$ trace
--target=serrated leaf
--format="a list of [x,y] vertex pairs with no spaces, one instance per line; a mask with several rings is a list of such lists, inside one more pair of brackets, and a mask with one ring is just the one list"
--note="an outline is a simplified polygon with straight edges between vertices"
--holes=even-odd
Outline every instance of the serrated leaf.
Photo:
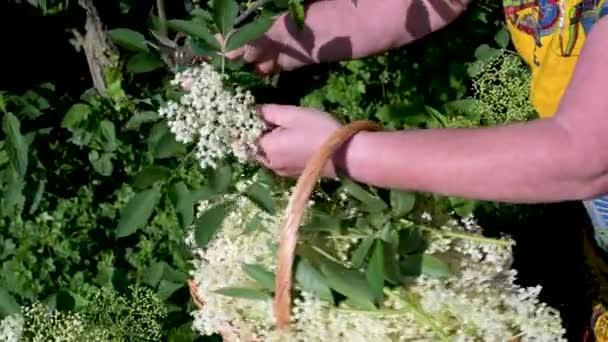
[[5,142],[5,149],[7,150],[11,164],[20,177],[25,177],[28,165],[28,145],[24,137],[21,133],[21,126],[17,117],[11,113],[4,114],[2,125],[3,130],[6,135]]
[[135,189],[141,190],[145,189],[151,186],[157,182],[167,179],[171,175],[171,171],[168,167],[153,165],[145,168],[136,175],[133,180],[131,184]]
[[391,189],[390,194],[391,210],[396,217],[403,217],[411,212],[414,207],[416,200],[416,194],[412,192]]
[[162,59],[158,56],[150,53],[139,52],[128,60],[126,65],[127,71],[135,74],[146,73],[156,70],[164,66]]
[[6,316],[21,312],[20,311],[20,306],[15,299],[10,294],[6,289],[0,287],[0,316]]
[[142,124],[149,123],[157,121],[160,117],[157,112],[153,111],[142,111],[144,112],[139,112],[130,117],[125,126],[125,130],[138,130]]
[[510,37],[509,33],[507,29],[503,27],[502,29],[498,31],[494,38],[494,39],[499,46],[504,49],[508,46],[510,41]]
[[229,36],[226,45],[226,50],[231,51],[243,46],[248,43],[254,41],[259,38],[263,36],[270,28],[274,24],[274,19],[271,17],[265,16],[258,18],[254,21],[245,25],[237,30]]
[[243,270],[254,280],[261,286],[265,289],[272,291],[274,291],[275,285],[275,275],[271,272],[267,270],[264,266],[257,264],[250,264],[244,263],[242,266]]
[[234,0],[214,0],[214,5],[213,20],[220,34],[225,37],[232,28],[239,11],[238,3]]
[[145,37],[141,33],[125,28],[118,28],[107,31],[109,37],[114,43],[123,48],[129,50],[134,51],[138,51],[149,52]]
[[126,207],[122,210],[117,228],[116,235],[117,238],[125,237],[132,234],[147,223],[159,200],[161,195],[158,189],[153,188],[138,193],[129,201]]
[[260,300],[264,300],[270,298],[270,295],[265,291],[253,288],[239,287],[227,287],[212,291],[218,294],[230,297]]
[[258,183],[254,183],[246,190],[245,195],[252,201],[262,209],[269,213],[269,214],[274,215],[276,211],[276,203],[272,197],[272,193],[270,189]]
[[304,258],[300,258],[295,268],[295,281],[301,286],[303,290],[314,294],[323,300],[329,301],[333,301],[333,295],[322,274],[318,271]]
[[383,245],[381,240],[375,240],[374,248],[367,268],[366,274],[366,278],[375,296],[376,302],[380,302],[383,296],[384,280],[385,279],[384,272],[384,250]]
[[183,32],[191,36],[198,38],[202,40],[212,48],[216,51],[220,51],[221,47],[218,41],[205,26],[195,22],[177,19],[167,21],[169,27],[176,31]]
[[324,257],[318,257],[319,268],[324,277],[331,288],[352,300],[359,307],[365,309],[375,309],[374,303],[375,295],[373,290],[369,285],[364,274],[356,270],[348,269],[341,265]]
[[230,187],[232,179],[232,169],[231,165],[227,163],[223,163],[214,169],[212,169],[209,175],[209,184],[213,190],[217,193],[225,193]]
[[303,6],[300,0],[290,0],[289,5],[289,13],[296,26],[300,30],[304,28],[305,22],[305,11]]
[[229,212],[230,208],[230,205],[226,203],[221,203],[209,209],[200,215],[199,217],[195,222],[195,240],[199,248],[204,248],[213,238],[218,230],[221,228],[223,221]]
[[349,180],[343,180],[343,187],[349,195],[355,198],[364,204],[367,210],[371,212],[378,212],[383,210],[388,207],[386,203],[381,199],[370,193],[363,188],[359,185]]
[[185,183],[181,182],[172,185],[169,190],[169,196],[177,212],[178,220],[182,229],[187,229],[192,223],[194,216],[194,205],[191,194]]
[[92,113],[92,111],[89,105],[81,103],[77,103],[72,105],[65,115],[61,123],[61,127],[69,130],[73,132],[76,129],[81,127],[87,121],[89,117]]

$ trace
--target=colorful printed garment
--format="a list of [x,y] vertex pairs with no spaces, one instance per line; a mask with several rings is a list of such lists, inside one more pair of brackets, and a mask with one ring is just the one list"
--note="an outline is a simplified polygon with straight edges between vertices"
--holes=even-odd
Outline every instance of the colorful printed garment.
[[[608,13],[608,1],[604,0],[503,0],[504,10],[508,28],[516,49],[532,70],[532,80],[531,101],[541,117],[549,117],[555,113],[562,96],[570,80],[587,34],[597,20]],[[608,194],[598,199],[584,202],[594,226],[596,240],[599,246],[608,253]]]

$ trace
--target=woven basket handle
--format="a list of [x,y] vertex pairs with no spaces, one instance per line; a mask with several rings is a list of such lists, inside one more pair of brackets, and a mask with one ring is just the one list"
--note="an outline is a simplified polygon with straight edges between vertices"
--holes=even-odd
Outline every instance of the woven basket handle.
[[277,328],[282,329],[289,328],[291,319],[291,297],[293,270],[293,265],[295,257],[295,250],[298,238],[298,230],[305,210],[311,194],[320,175],[327,162],[340,147],[355,134],[361,131],[374,131],[381,130],[381,126],[369,121],[363,120],[350,123],[331,135],[311,158],[298,180],[294,191],[289,201],[281,230],[278,266],[275,287],[274,307]]

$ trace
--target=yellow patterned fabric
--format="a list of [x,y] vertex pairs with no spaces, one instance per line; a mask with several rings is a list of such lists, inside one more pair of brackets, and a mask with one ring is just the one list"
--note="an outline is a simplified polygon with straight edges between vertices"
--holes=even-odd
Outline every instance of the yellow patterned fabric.
[[503,0],[504,10],[509,31],[516,50],[532,69],[532,80],[531,101],[541,117],[548,117],[555,114],[561,98],[571,78],[577,60],[586,36],[592,26],[597,20],[608,12],[608,3],[604,0]]

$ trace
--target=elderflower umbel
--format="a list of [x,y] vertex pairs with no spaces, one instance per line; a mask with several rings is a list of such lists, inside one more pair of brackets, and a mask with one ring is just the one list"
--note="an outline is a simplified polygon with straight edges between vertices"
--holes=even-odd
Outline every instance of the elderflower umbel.
[[13,314],[3,319],[0,323],[0,341],[9,342],[20,342],[23,331],[24,320],[22,314]]
[[176,140],[185,143],[195,142],[197,158],[203,168],[216,166],[219,161],[230,156],[234,156],[241,162],[246,162],[255,152],[255,141],[260,135],[264,128],[264,122],[257,117],[254,98],[249,92],[238,87],[232,92],[226,86],[224,76],[218,72],[209,64],[204,63],[199,66],[190,68],[176,75],[171,85],[181,85],[186,84],[190,88],[176,101],[170,101],[159,109],[159,115],[168,119],[170,130],[176,135]]

